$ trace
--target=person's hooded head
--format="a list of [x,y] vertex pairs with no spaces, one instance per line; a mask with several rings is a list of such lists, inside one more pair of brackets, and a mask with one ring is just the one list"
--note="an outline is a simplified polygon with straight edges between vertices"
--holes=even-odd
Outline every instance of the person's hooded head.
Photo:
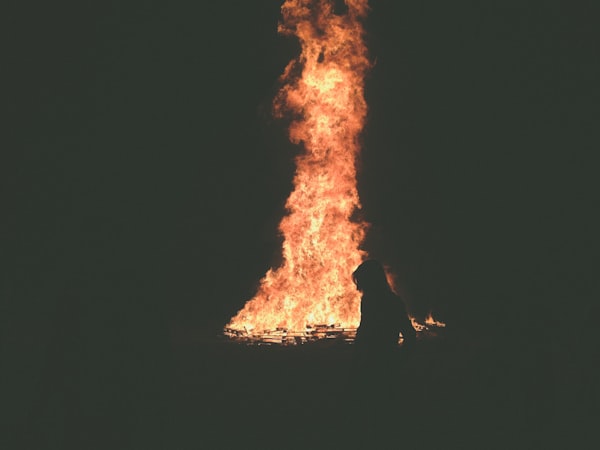
[[384,268],[378,260],[366,260],[358,266],[352,275],[353,280],[358,290],[364,293],[385,291],[390,289]]

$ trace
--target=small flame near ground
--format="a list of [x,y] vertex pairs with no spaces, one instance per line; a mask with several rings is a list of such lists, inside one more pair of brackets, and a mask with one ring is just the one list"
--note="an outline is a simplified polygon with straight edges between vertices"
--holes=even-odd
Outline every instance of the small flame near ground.
[[364,126],[367,108],[364,96],[364,77],[370,65],[364,40],[363,20],[368,12],[368,0],[345,0],[346,8],[343,14],[336,13],[333,0],[286,0],[281,7],[282,19],[277,30],[284,35],[296,36],[301,43],[301,54],[287,65],[281,77],[282,86],[274,101],[275,116],[291,115],[293,119],[289,127],[289,139],[304,149],[297,158],[293,189],[286,203],[287,214],[280,223],[279,229],[283,237],[282,264],[266,273],[255,296],[226,325],[225,334],[231,337],[247,337],[296,343],[336,336],[352,340],[360,320],[360,295],[352,281],[351,273],[368,256],[361,246],[369,224],[355,219],[361,207],[356,183],[357,159],[360,149],[359,136]]

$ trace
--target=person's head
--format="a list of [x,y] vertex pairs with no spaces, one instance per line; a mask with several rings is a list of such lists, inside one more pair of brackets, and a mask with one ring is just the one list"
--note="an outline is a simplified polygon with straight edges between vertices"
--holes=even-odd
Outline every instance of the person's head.
[[378,260],[366,260],[358,266],[352,275],[353,280],[359,291],[364,292],[386,290],[390,289],[384,268]]

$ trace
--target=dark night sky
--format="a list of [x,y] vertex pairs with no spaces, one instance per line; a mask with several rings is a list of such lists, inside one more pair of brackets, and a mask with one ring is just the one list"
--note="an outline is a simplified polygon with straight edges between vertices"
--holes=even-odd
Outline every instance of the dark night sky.
[[[280,249],[276,229],[292,181],[294,147],[286,141],[285,122],[272,119],[269,108],[282,68],[297,52],[297,43],[276,34],[280,1],[191,2],[80,2],[19,4],[5,15],[4,104],[1,175],[3,280],[0,287],[6,339],[35,354],[44,335],[55,328],[54,311],[68,298],[81,299],[82,340],[110,360],[134,350],[139,339],[166,345],[169,326],[219,328],[249,297]],[[583,311],[587,290],[595,280],[591,269],[595,210],[593,179],[597,175],[588,155],[597,148],[598,86],[599,64],[591,2],[431,2],[374,0],[366,26],[371,57],[375,64],[365,84],[369,111],[358,183],[366,217],[373,225],[365,247],[396,269],[411,310],[421,314],[431,308],[447,321],[464,327],[479,318],[509,327],[517,317],[552,320],[548,298],[570,298],[567,308]],[[35,368],[36,362],[22,360],[13,353],[15,367]]]

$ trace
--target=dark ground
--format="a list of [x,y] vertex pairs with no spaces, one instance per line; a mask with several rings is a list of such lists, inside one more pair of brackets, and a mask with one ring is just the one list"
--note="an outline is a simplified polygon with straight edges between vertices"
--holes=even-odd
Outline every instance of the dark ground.
[[352,346],[335,341],[323,341],[298,347],[248,346],[194,330],[172,329],[170,349],[147,348],[142,353],[139,343],[126,360],[114,355],[105,356],[106,367],[95,366],[95,373],[86,373],[79,360],[58,359],[34,378],[39,383],[34,393],[15,392],[6,398],[14,409],[8,423],[11,433],[4,448],[45,449],[205,449],[390,448],[546,448],[553,431],[556,404],[551,356],[547,348],[530,347],[528,351],[515,351],[510,340],[495,343],[483,336],[470,336],[446,329],[434,338],[423,338],[412,353],[403,353],[401,349],[386,369],[362,368],[357,365]]
[[[399,353],[388,374],[375,368],[358,369],[353,358],[352,347],[327,343],[314,344],[305,348],[245,348],[224,346],[203,350],[214,355],[211,368],[190,363],[190,354],[199,350],[194,346],[180,348],[179,362],[191,378],[182,381],[177,391],[188,400],[180,405],[194,410],[202,403],[208,432],[202,430],[189,413],[187,422],[178,423],[176,430],[184,449],[190,438],[213,440],[211,446],[218,448],[226,442],[265,448],[429,448],[453,444],[466,448],[480,448],[484,441],[486,448],[535,448],[543,446],[552,418],[552,389],[543,357],[539,354],[536,361],[524,361],[486,347],[483,343],[447,339],[423,343],[413,355]],[[197,385],[204,372],[209,386],[225,386],[225,390],[209,395]],[[513,442],[515,434],[519,435],[520,443]]]

